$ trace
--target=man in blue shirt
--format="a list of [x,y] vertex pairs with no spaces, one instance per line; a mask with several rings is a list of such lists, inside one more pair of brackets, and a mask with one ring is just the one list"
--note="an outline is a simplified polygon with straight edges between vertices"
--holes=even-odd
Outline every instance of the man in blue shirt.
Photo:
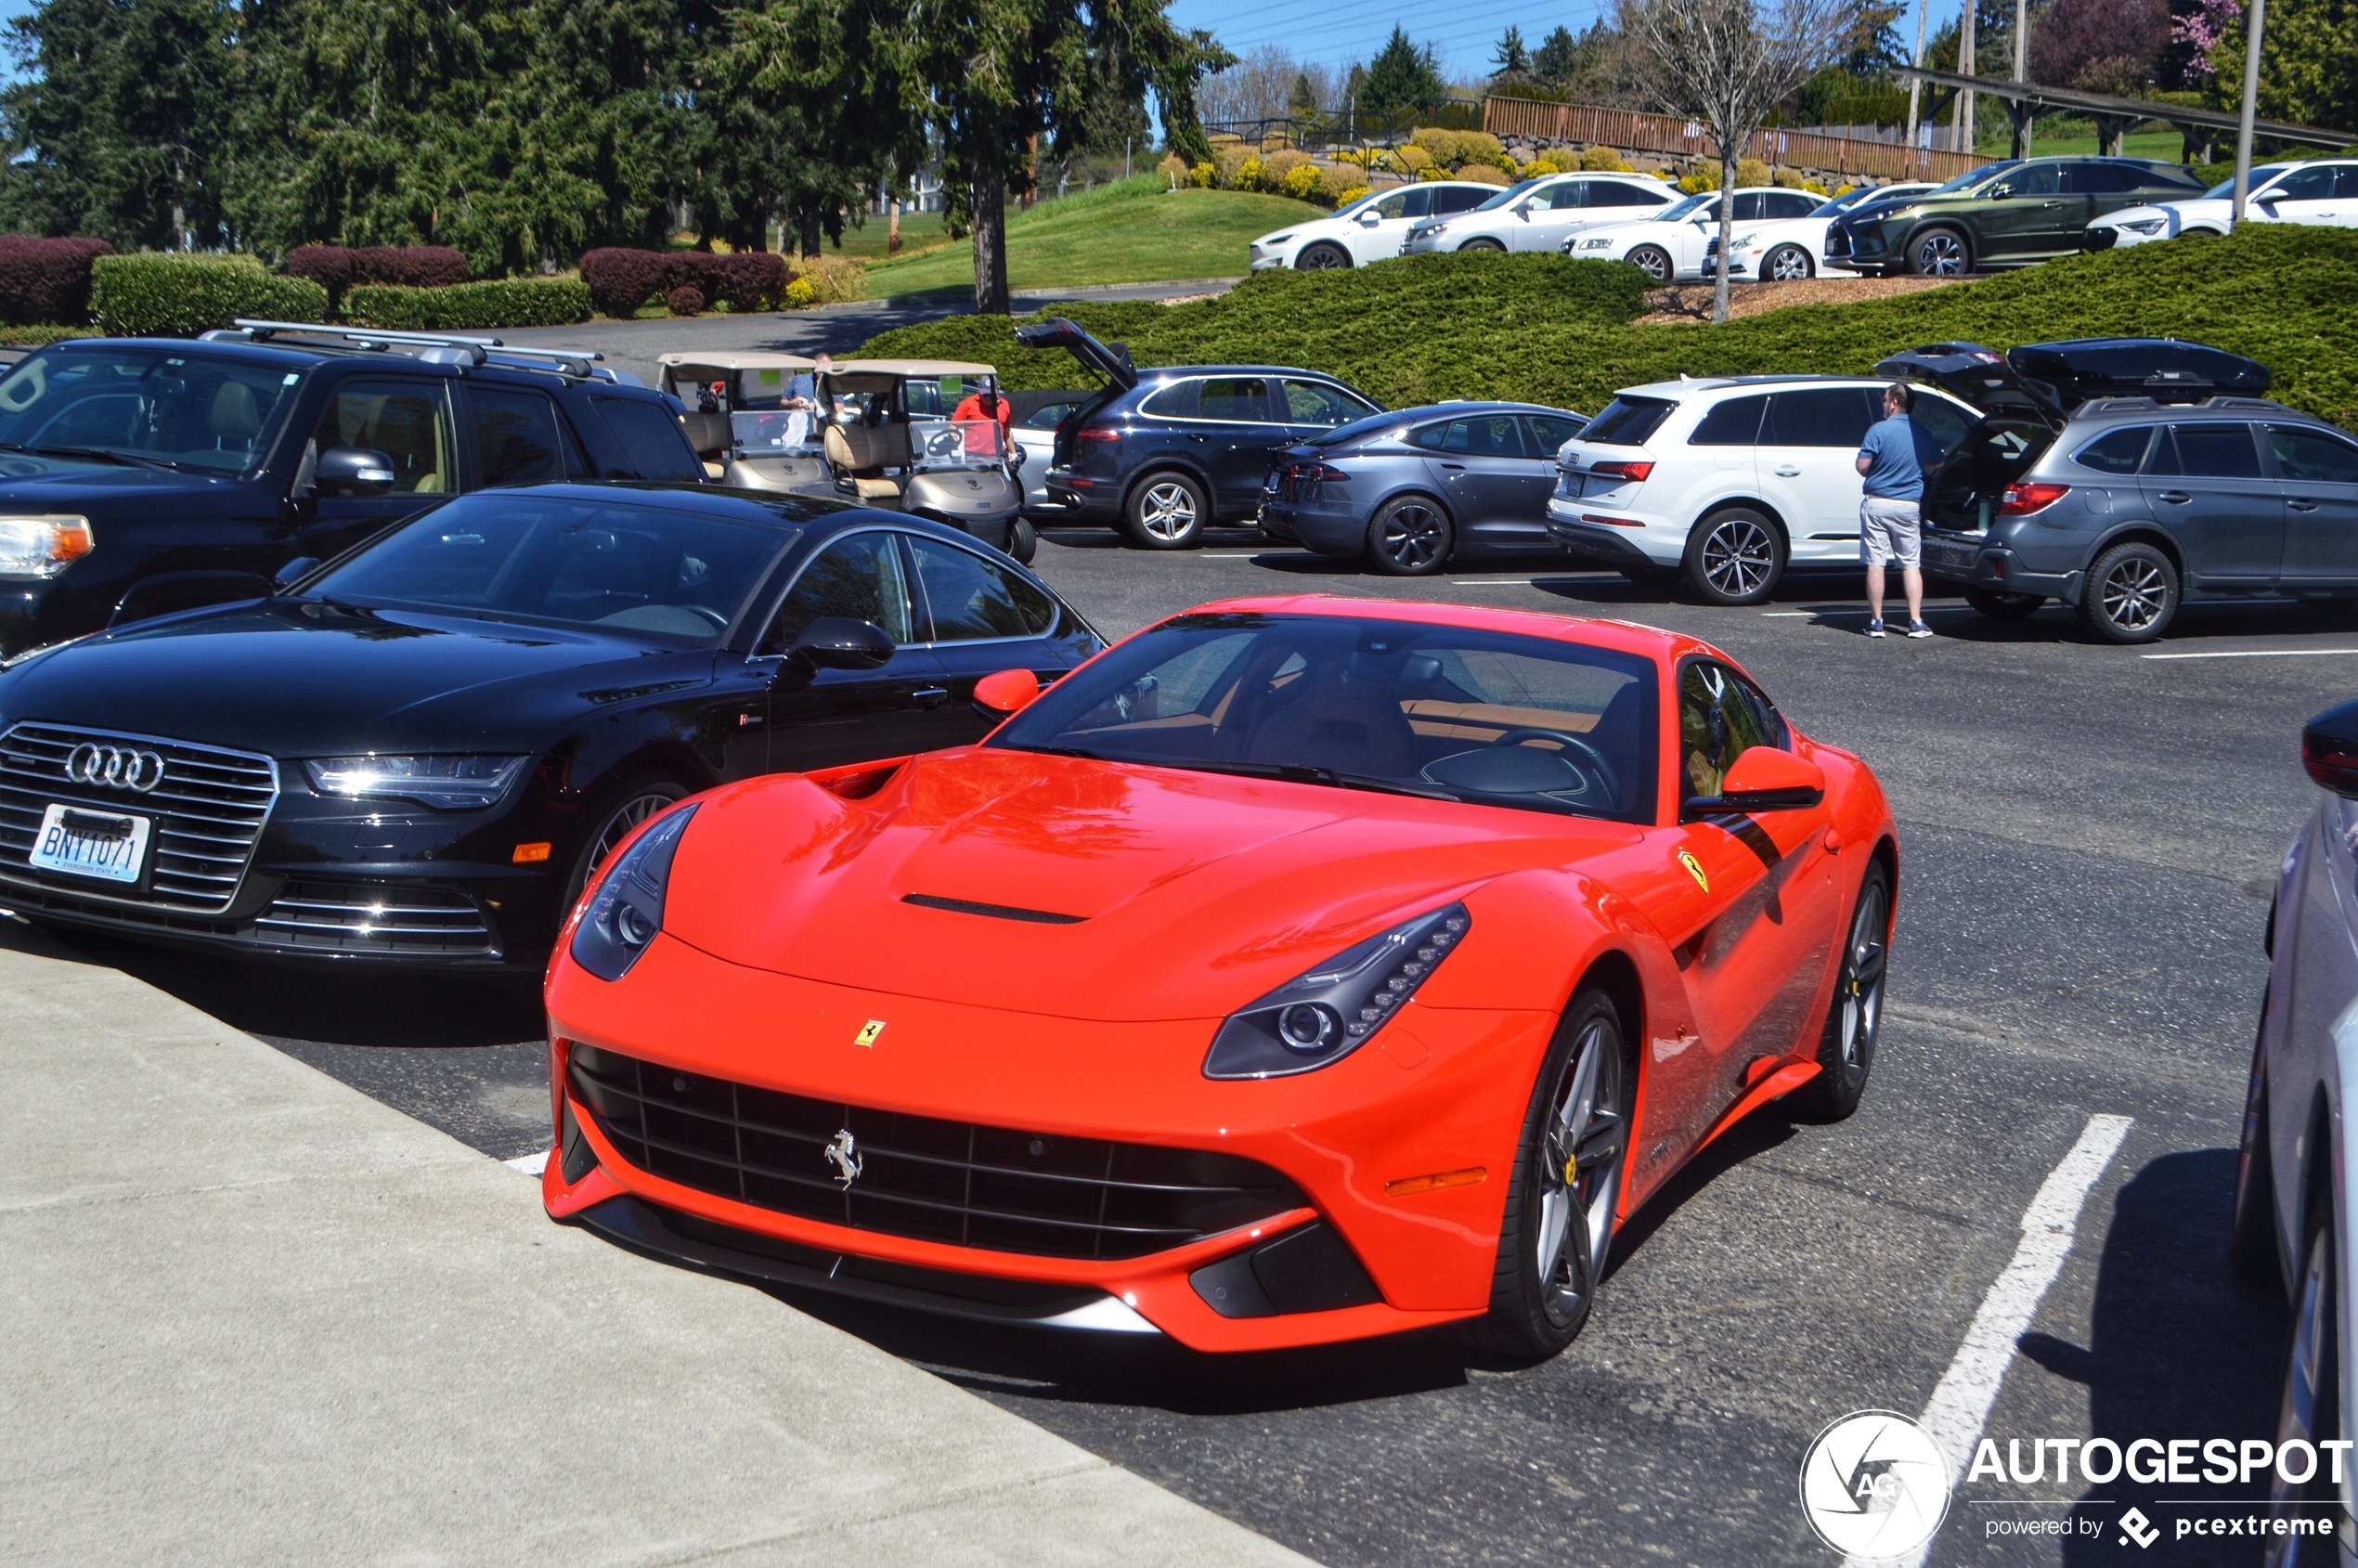
[[1921,513],[1923,473],[1910,415],[1914,394],[1907,385],[1896,382],[1885,389],[1883,403],[1885,418],[1870,428],[1855,461],[1863,482],[1860,512],[1861,559],[1866,567],[1867,593],[1872,614],[1866,635],[1877,639],[1886,635],[1883,616],[1886,566],[1895,560],[1899,564],[1910,616],[1909,638],[1921,640],[1934,635],[1922,618]]
[[828,354],[823,352],[814,356],[813,371],[795,375],[789,382],[784,404],[784,408],[809,409],[817,408],[817,392],[816,378],[832,368],[832,359]]

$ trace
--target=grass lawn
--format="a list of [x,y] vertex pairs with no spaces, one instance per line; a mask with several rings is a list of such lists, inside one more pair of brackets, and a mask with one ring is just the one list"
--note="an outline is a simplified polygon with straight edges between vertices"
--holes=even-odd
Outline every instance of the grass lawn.
[[[839,250],[835,244],[823,242],[826,252],[872,263],[881,262],[886,256],[890,227],[889,214],[865,214],[862,227],[854,228],[847,222]],[[931,249],[945,243],[943,214],[903,212],[900,221],[902,254]]]
[[[1247,269],[1247,243],[1262,234],[1320,215],[1320,210],[1300,201],[1254,193],[1194,189],[1165,192],[1156,175],[1145,175],[1007,214],[1010,284],[1016,290],[1241,276]],[[971,290],[974,279],[971,240],[962,240],[919,254],[870,263],[867,275],[871,298],[940,289]]]

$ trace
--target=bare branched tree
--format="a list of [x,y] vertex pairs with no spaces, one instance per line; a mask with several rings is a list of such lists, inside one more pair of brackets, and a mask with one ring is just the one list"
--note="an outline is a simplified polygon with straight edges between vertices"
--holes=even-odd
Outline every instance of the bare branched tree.
[[[1617,18],[1650,96],[1668,112],[1697,122],[1718,144],[1721,161],[1718,255],[1724,260],[1731,254],[1738,160],[1770,111],[1816,71],[1850,48],[1860,23],[1859,0],[1617,0]],[[1723,264],[1717,270],[1712,320],[1725,322],[1729,308],[1729,271]]]

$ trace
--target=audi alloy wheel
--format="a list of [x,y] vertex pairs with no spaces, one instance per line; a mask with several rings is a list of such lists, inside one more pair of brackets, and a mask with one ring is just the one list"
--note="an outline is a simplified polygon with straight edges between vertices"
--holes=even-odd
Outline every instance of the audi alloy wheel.
[[1666,283],[1671,280],[1675,266],[1668,253],[1657,245],[1646,244],[1634,248],[1626,258],[1629,264],[1636,266],[1656,283]]
[[1722,605],[1745,605],[1764,602],[1780,579],[1785,564],[1785,545],[1781,532],[1761,513],[1736,508],[1704,519],[1691,535],[1685,567],[1691,584],[1707,600]]

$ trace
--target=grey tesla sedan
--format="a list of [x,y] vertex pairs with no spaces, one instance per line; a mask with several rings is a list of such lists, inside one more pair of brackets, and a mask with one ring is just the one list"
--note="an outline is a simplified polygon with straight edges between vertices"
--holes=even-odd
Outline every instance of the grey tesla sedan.
[[1369,416],[1277,452],[1264,480],[1258,524],[1265,538],[1340,557],[1360,557],[1380,574],[1415,577],[1437,574],[1466,545],[1562,553],[1547,530],[1546,505],[1556,481],[1558,451],[1587,423],[1578,412],[1520,403],[1449,402]]
[[[2358,1430],[2352,1416],[2351,1289],[2354,1214],[2347,1181],[2350,1096],[2358,1074],[2358,701],[2319,714],[2304,729],[2300,748],[2306,771],[2328,791],[2287,853],[2267,928],[2271,970],[2252,1062],[2233,1211],[2230,1256],[2236,1272],[2252,1282],[2287,1289],[2294,1309],[2276,1440],[2323,1456]],[[2264,1555],[2269,1567],[2358,1562],[2358,1519],[2352,1513],[2358,1470],[2334,1455],[2297,1484],[2278,1466],[2273,1501],[2282,1521]]]

